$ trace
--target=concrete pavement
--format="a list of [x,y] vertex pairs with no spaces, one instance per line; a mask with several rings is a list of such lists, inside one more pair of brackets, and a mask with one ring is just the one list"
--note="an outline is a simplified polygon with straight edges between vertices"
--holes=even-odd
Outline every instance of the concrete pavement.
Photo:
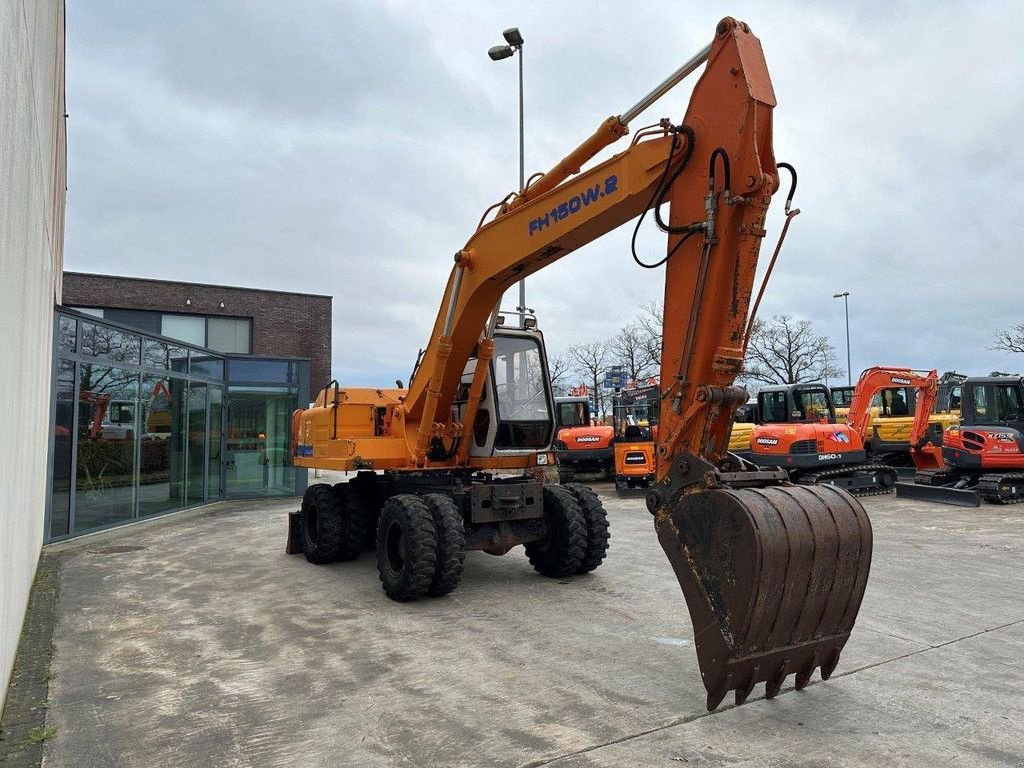
[[794,692],[791,677],[779,698],[766,702],[761,685],[746,705],[706,713],[689,623],[681,593],[640,499],[620,500],[602,486],[613,529],[608,560],[592,575],[555,581],[536,576],[520,548],[501,558],[469,552],[464,580],[452,596],[399,605],[385,599],[371,558],[319,567],[284,553],[285,515],[295,502],[235,502],[67,547],[63,553],[48,724],[58,732],[46,745],[44,765],[61,768],[103,766],[572,766],[864,766],[917,765],[1024,766],[1024,508],[988,506],[973,510],[878,497],[865,500],[875,531],[875,559],[859,622],[834,678]]

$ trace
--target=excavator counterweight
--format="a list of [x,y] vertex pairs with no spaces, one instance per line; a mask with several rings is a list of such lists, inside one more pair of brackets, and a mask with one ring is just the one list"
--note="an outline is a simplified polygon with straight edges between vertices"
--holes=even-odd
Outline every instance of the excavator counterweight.
[[[662,368],[654,396],[659,416],[653,448],[654,479],[646,498],[660,540],[682,587],[694,626],[698,659],[711,710],[732,690],[741,703],[762,680],[772,698],[791,672],[801,689],[820,666],[823,678],[831,675],[857,615],[871,563],[871,527],[860,503],[840,488],[796,488],[782,470],[741,467],[727,451],[734,411],[749,398],[734,382],[742,367],[752,322],[751,302],[767,212],[785,169],[791,179],[780,243],[796,210],[790,210],[797,173],[773,157],[772,116],[776,98],[759,41],[745,24],[728,17],[718,24],[712,41],[633,107],[604,121],[595,133],[534,183],[492,206],[454,260],[430,337],[407,388],[346,388],[332,381],[309,407],[293,414],[293,453],[296,466],[359,472],[349,484],[310,486],[301,511],[292,514],[288,549],[316,563],[353,558],[375,540],[380,580],[389,597],[402,601],[449,593],[459,582],[466,548],[502,554],[521,544],[536,571],[551,578],[585,574],[600,566],[608,546],[609,526],[597,494],[576,483],[553,487],[543,479],[544,466],[553,464],[554,410],[539,332],[502,327],[498,303],[509,287],[616,228],[649,212],[667,237],[667,253],[654,263],[633,257],[644,268],[665,268]],[[624,150],[583,170],[595,154],[626,134],[630,120],[703,64],[685,115],[678,125],[667,119],[639,132]]]

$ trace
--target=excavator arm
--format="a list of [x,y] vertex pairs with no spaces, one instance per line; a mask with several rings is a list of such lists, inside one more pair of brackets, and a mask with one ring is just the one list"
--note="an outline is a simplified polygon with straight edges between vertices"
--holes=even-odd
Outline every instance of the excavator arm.
[[883,389],[911,387],[917,391],[914,419],[909,443],[911,456],[918,470],[941,469],[944,465],[940,446],[932,445],[928,439],[929,419],[937,398],[939,377],[936,370],[925,372],[908,368],[879,366],[866,369],[860,376],[851,401],[848,423],[861,437],[866,445],[869,438],[868,431],[871,420],[870,405],[874,396]]

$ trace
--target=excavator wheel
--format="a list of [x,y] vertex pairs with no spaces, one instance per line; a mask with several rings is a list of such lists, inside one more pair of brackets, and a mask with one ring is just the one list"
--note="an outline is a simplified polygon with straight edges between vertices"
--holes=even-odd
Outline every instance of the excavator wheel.
[[587,550],[587,528],[586,519],[575,496],[563,486],[545,486],[543,493],[543,505],[549,533],[546,539],[525,544],[525,550],[531,564],[538,573],[547,577],[558,578],[576,573],[583,563]]
[[457,506],[451,498],[442,494],[429,494],[422,497],[432,514],[437,536],[437,556],[435,572],[428,593],[432,596],[441,596],[449,593],[455,589],[463,575],[466,539],[463,518]]
[[332,487],[326,484],[316,484],[307,488],[303,498],[301,513],[302,549],[308,561],[315,564],[324,564],[332,562],[338,558],[341,549],[344,532],[344,511]]
[[363,497],[347,483],[340,483],[335,485],[333,489],[342,512],[342,532],[338,548],[337,560],[348,561],[356,559],[364,549],[367,532],[367,504]]
[[427,504],[417,496],[403,494],[390,497],[383,506],[378,522],[376,545],[379,577],[385,592],[391,599],[402,602],[415,600],[427,594],[434,580],[437,556],[437,536],[433,516]]
[[871,524],[859,501],[845,491],[829,485],[697,490],[682,493],[654,510],[658,536],[682,586],[692,621],[699,665],[707,693],[707,709],[712,712],[732,689],[738,704],[745,700],[758,682],[766,682],[766,698],[775,697],[789,674],[796,674],[798,689],[807,685],[818,666],[824,680],[831,675],[853,627],[866,586],[872,553]]
[[583,484],[573,483],[562,486],[571,492],[580,506],[585,520],[587,530],[586,537],[586,550],[582,561],[576,573],[581,574],[590,572],[597,568],[605,557],[608,548],[610,536],[606,510],[596,493],[589,487]]

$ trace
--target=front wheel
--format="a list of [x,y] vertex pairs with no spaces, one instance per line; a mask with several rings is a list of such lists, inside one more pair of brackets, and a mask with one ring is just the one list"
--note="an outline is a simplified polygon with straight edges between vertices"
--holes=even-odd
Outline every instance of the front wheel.
[[433,515],[425,502],[416,496],[404,494],[390,497],[383,506],[378,520],[376,542],[379,576],[383,589],[391,599],[402,602],[415,600],[427,594],[434,579],[437,554],[437,535]]
[[609,544],[610,534],[606,511],[601,501],[595,492],[588,486],[581,484],[573,483],[563,487],[571,492],[580,506],[586,525],[586,547],[583,559],[576,573],[581,574],[592,571],[598,567],[605,557]]
[[544,515],[548,526],[548,536],[543,540],[525,544],[526,553],[531,564],[538,573],[548,577],[561,577],[576,573],[583,563],[587,547],[587,527],[584,515],[575,496],[563,486],[546,486],[543,492]]

